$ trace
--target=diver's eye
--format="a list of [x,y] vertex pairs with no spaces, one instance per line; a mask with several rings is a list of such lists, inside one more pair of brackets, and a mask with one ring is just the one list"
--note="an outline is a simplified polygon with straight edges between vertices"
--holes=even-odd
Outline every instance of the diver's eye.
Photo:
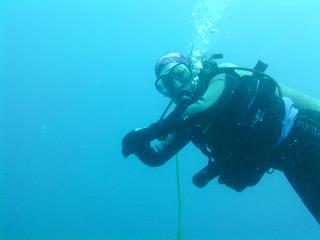
[[187,68],[186,70],[186,68],[182,66],[179,66],[173,69],[172,70],[170,74],[171,77],[178,80],[182,82],[186,82],[189,81],[190,77],[190,73],[189,72]]

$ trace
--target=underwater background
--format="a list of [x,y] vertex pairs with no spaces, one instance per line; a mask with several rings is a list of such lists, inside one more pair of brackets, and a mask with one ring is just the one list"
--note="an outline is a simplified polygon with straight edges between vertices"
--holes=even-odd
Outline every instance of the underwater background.
[[[178,207],[176,181],[176,167],[174,158],[158,169],[144,166],[134,155],[126,159],[121,156],[121,139],[129,131],[137,127],[144,127],[158,120],[168,101],[154,89],[154,64],[161,55],[169,51],[180,51],[188,55],[192,47],[200,53],[223,53],[226,61],[245,67],[253,67],[259,59],[269,64],[267,73],[279,81],[320,99],[320,73],[319,68],[320,44],[320,2],[316,0],[228,0],[165,0],[157,1],[137,0],[117,1],[90,0],[41,0],[1,0],[0,5],[0,234],[0,240],[86,240],[130,240],[164,240],[177,239],[178,217]],[[199,189],[192,185],[192,176],[206,164],[207,160],[197,149],[190,144],[180,152],[180,165],[182,200],[182,240],[205,240],[209,239],[230,240],[236,239],[255,240],[313,240],[320,239],[320,228],[280,171],[265,175],[261,182],[239,193],[213,181],[204,189]]]

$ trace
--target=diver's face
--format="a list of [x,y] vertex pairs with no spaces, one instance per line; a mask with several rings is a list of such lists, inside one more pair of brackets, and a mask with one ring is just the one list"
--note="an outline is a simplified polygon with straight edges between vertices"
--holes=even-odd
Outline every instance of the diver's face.
[[164,72],[156,81],[156,87],[159,91],[159,92],[177,102],[179,97],[183,91],[191,91],[192,89],[192,72],[190,68],[183,64],[176,64],[169,66],[168,67]]

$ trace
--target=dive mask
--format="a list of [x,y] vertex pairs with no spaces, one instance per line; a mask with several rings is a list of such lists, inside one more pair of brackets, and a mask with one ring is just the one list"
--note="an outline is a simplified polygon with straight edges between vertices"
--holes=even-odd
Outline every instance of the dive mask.
[[162,74],[157,78],[155,82],[155,86],[160,93],[167,97],[172,96],[178,93],[179,90],[187,83],[191,81],[192,75],[192,71],[189,67],[184,64],[180,63],[181,64],[177,64],[172,67],[166,72]]

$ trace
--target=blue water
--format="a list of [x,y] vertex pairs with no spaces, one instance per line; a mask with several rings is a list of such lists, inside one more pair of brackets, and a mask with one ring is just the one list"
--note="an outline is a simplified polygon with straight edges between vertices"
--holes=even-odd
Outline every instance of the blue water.
[[[197,26],[191,12],[199,2],[214,4],[214,9],[226,5],[225,11],[206,17],[211,20],[216,31],[206,46],[212,51],[224,53],[226,61],[250,68],[259,58],[269,64],[268,73],[279,81],[319,98],[320,17],[319,12],[320,2],[316,0],[303,1],[299,0],[236,0],[227,2],[222,0],[176,1],[170,0],[152,1],[140,0],[130,1],[74,0],[36,1],[2,0],[0,4],[0,174],[0,240],[67,240],[72,239],[109,240],[163,240],[176,239],[177,221],[177,198],[174,160],[159,168],[149,168],[132,156],[125,160],[120,154],[121,138],[131,129],[146,126],[158,119],[168,101],[154,90],[154,63],[164,52],[173,51],[189,52],[192,44],[197,45]],[[320,228],[280,172],[265,176],[259,184],[240,193],[234,191],[213,181],[204,189],[198,189],[192,185],[191,177],[206,164],[206,159],[193,146],[189,145],[180,153],[183,222],[182,240],[205,240],[209,239],[282,240],[320,239]]]

